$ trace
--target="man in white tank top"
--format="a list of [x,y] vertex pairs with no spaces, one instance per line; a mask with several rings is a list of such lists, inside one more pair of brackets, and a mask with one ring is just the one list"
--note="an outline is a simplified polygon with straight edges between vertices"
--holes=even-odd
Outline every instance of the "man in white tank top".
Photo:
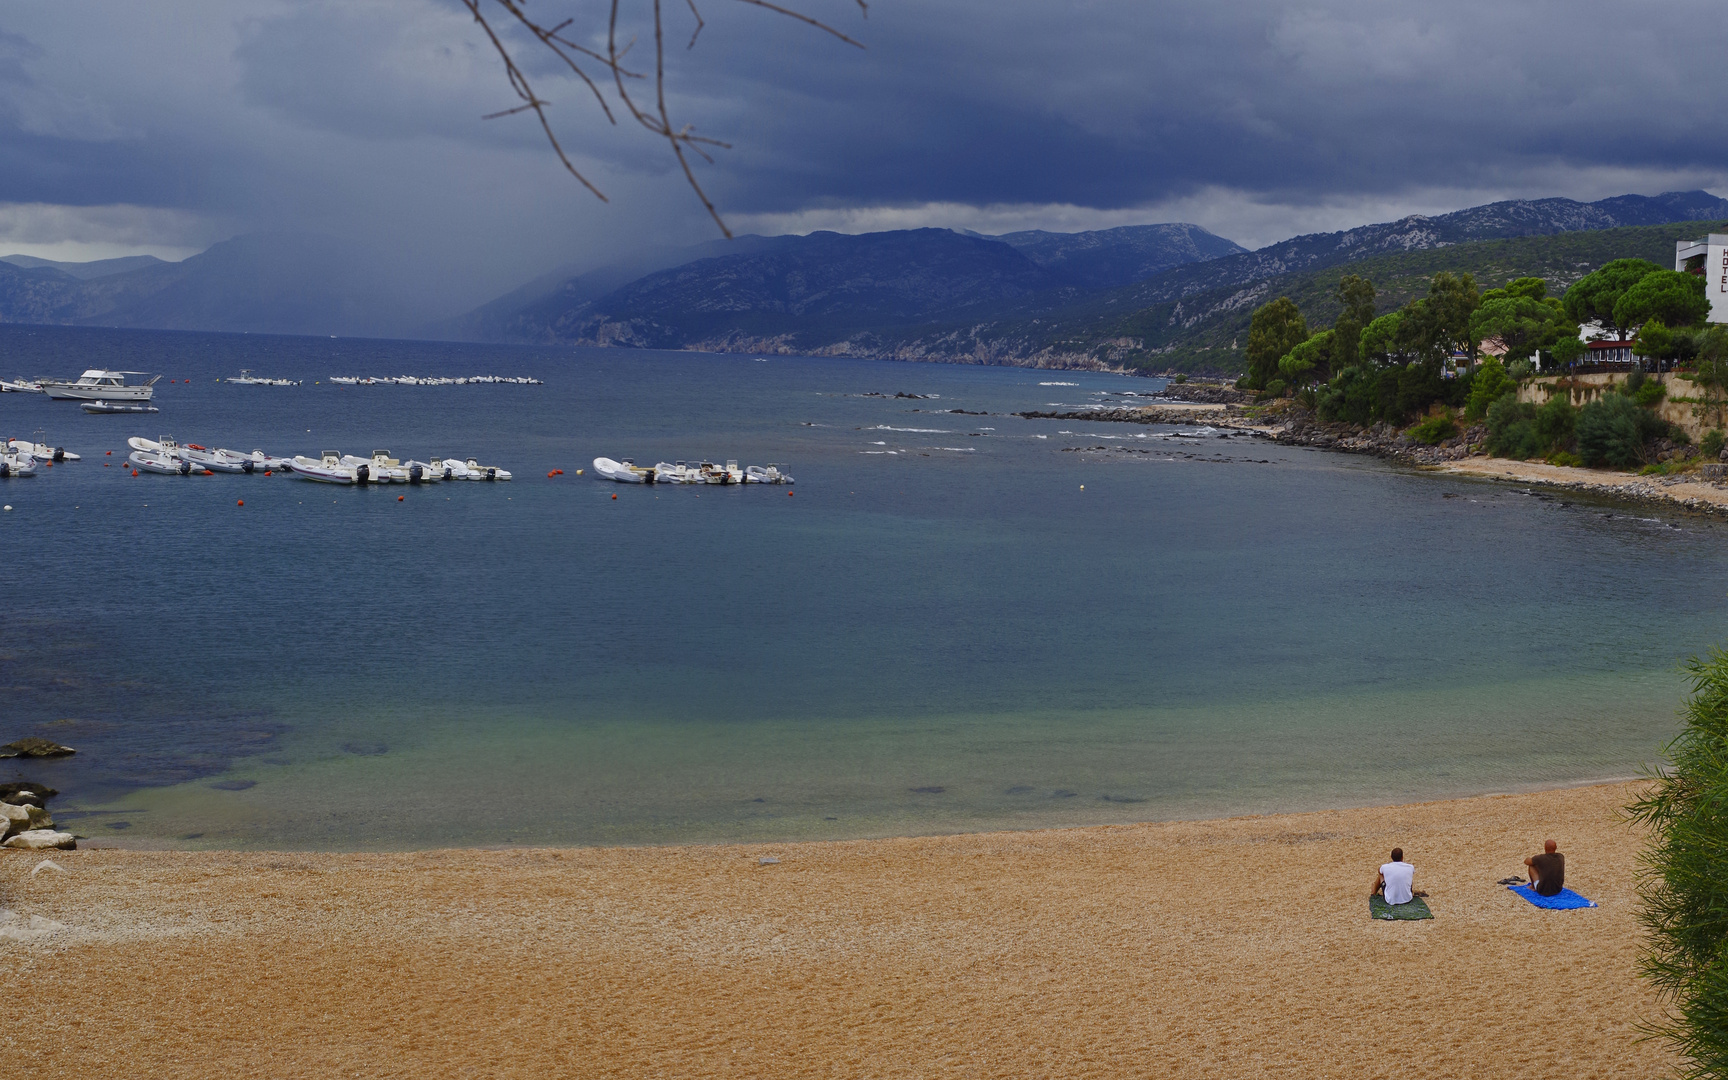
[[1391,853],[1391,861],[1381,866],[1371,895],[1381,894],[1388,905],[1400,905],[1410,902],[1413,897],[1413,884],[1414,866],[1403,861],[1402,848],[1394,848]]

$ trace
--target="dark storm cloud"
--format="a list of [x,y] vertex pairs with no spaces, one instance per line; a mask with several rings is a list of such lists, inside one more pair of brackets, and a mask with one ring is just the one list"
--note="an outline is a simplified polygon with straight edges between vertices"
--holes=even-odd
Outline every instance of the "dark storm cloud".
[[[809,0],[800,6],[868,44],[860,51],[808,27],[729,0],[703,0],[707,28],[692,51],[688,9],[666,5],[672,118],[735,144],[697,171],[728,215],[797,223],[799,213],[899,207],[898,224],[920,223],[918,207],[1015,207],[991,220],[1042,224],[1040,206],[1093,214],[1191,214],[1222,233],[1263,243],[1313,226],[1301,208],[1324,205],[1340,225],[1511,195],[1600,195],[1722,183],[1728,174],[1728,86],[1710,76],[1722,43],[1717,8],[1692,0],[1634,8],[1605,0],[1453,3],[1082,0],[1076,3],[876,0],[866,21],[849,0]],[[713,233],[662,144],[628,120],[608,125],[583,88],[533,47],[521,52],[565,143],[614,202],[598,204],[560,172],[531,117],[479,119],[514,102],[490,48],[456,0],[129,2],[79,7],[13,8],[0,39],[0,203],[126,205],[170,211],[174,229],[197,217],[236,230],[302,227],[408,251],[424,274],[465,275],[475,289],[503,287],[569,258],[599,261],[634,243],[705,240]],[[543,1],[536,12],[579,17],[568,32],[599,44],[605,5]],[[632,63],[649,68],[651,27],[634,21]]]

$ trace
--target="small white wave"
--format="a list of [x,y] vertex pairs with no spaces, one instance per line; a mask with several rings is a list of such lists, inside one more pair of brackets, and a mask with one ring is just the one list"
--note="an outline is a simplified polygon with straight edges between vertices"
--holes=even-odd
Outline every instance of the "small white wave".
[[1037,384],[1040,386],[1053,386],[1076,387],[1080,384],[1072,382],[1048,381]]
[[861,454],[878,456],[883,455],[897,455],[899,451],[862,451]]
[[870,445],[879,446],[884,446],[887,444],[883,441],[875,441],[870,443]]
[[927,449],[954,452],[975,452],[974,448],[966,447],[931,447]]
[[1049,436],[1041,434],[1037,434],[1032,437],[1039,439],[1048,439]]
[[886,425],[876,425],[873,430],[879,430],[903,433],[952,433],[951,429],[924,429],[893,427]]

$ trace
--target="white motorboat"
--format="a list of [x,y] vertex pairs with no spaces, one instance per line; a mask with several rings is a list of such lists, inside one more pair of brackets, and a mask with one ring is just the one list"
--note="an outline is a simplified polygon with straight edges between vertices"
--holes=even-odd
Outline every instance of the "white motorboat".
[[39,382],[21,379],[13,381],[0,380],[0,392],[41,393],[45,392]]
[[37,467],[36,460],[32,454],[0,450],[0,478],[23,477],[35,476]]
[[290,458],[267,456],[262,450],[256,449],[249,454],[228,450],[218,450],[223,453],[250,463],[252,467],[246,471],[253,472],[292,471],[292,462]]
[[444,469],[440,467],[435,467],[432,463],[409,460],[402,463],[402,468],[408,472],[408,483],[413,484],[437,482],[446,478]]
[[126,384],[125,376],[146,374],[141,372],[88,369],[76,380],[42,380],[39,385],[51,398],[65,400],[116,401],[147,401],[151,399],[154,386],[161,376],[154,376],[143,384]]
[[192,463],[176,455],[160,451],[135,450],[127,457],[136,470],[172,475],[190,475],[195,472],[203,473],[207,470],[195,469]]
[[218,449],[214,450],[195,444],[188,444],[180,448],[180,456],[196,465],[216,472],[233,473],[249,473],[253,471],[253,464],[249,459]]
[[593,468],[599,478],[621,483],[639,484],[656,482],[657,475],[655,470],[640,468],[628,459],[617,461],[604,457],[599,457],[593,460]]
[[325,450],[318,459],[298,455],[292,459],[293,475],[305,479],[319,482],[350,485],[368,483],[370,478],[370,465],[365,463],[352,466],[343,464],[340,452]]
[[705,484],[709,482],[706,476],[683,460],[679,460],[672,463],[661,462],[656,464],[653,469],[656,483],[681,484]]
[[758,466],[748,466],[745,470],[745,479],[747,483],[781,484],[789,485],[794,483],[793,477],[781,471],[778,465],[770,462],[766,467]]
[[432,471],[437,474],[438,478],[445,480],[458,480],[467,479],[467,469],[466,464],[456,459],[434,457],[429,464]]
[[479,465],[475,459],[469,458],[464,462],[467,472],[466,479],[480,481],[509,481],[513,478],[510,472],[501,468],[484,466]]
[[237,377],[229,377],[225,381],[232,384],[249,385],[288,386],[295,386],[300,384],[299,380],[292,380],[281,378],[272,378],[252,376],[249,369],[242,369],[241,375]]
[[68,451],[61,447],[51,447],[39,438],[42,433],[38,431],[36,441],[15,439],[9,440],[7,447],[15,453],[27,453],[42,461],[74,461],[81,460],[81,455]]
[[160,411],[156,406],[142,403],[119,403],[100,401],[85,401],[80,403],[80,408],[87,413],[96,414],[123,413],[156,413]]
[[399,460],[388,456],[388,451],[375,451],[371,458],[363,458],[356,455],[343,455],[340,460],[342,464],[351,468],[357,468],[363,465],[367,467],[370,482],[376,484],[399,483],[408,483],[410,478],[407,468],[402,465]]
[[741,484],[745,482],[745,473],[739,467],[736,459],[728,459],[723,467],[705,460],[699,464],[698,468],[709,484]]

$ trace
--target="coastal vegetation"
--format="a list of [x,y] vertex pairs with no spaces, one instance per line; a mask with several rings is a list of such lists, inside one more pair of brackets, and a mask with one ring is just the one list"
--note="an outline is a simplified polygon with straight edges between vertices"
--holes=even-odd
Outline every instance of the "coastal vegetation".
[[[1417,444],[1474,446],[1494,456],[1559,464],[1668,472],[1693,466],[1722,453],[1722,416],[1728,389],[1728,328],[1702,326],[1710,308],[1701,276],[1665,270],[1645,258],[1613,259],[1575,281],[1561,296],[1550,296],[1548,280],[1527,274],[1482,292],[1472,274],[1441,271],[1429,277],[1426,292],[1383,314],[1376,314],[1377,289],[1366,277],[1352,272],[1339,278],[1331,294],[1337,313],[1331,328],[1312,331],[1298,303],[1284,295],[1261,306],[1251,315],[1248,371],[1237,388],[1257,392],[1262,401],[1287,397],[1325,424],[1392,425]],[[1580,319],[1680,371],[1698,394],[1673,400],[1694,406],[1691,418],[1715,423],[1696,452],[1686,425],[1661,414],[1669,386],[1634,367],[1622,380],[1584,384],[1553,376],[1534,387],[1532,381],[1584,356]]]
[[1632,820],[1651,826],[1653,838],[1643,857],[1640,918],[1649,932],[1642,960],[1643,972],[1669,1002],[1672,1010],[1657,1029],[1687,1061],[1687,1075],[1701,1077],[1728,1076],[1728,919],[1728,880],[1722,873],[1722,849],[1728,838],[1728,653],[1718,649],[1687,665],[1694,689],[1685,711],[1685,727],[1666,749],[1672,764],[1658,771],[1653,785],[1629,809]]

